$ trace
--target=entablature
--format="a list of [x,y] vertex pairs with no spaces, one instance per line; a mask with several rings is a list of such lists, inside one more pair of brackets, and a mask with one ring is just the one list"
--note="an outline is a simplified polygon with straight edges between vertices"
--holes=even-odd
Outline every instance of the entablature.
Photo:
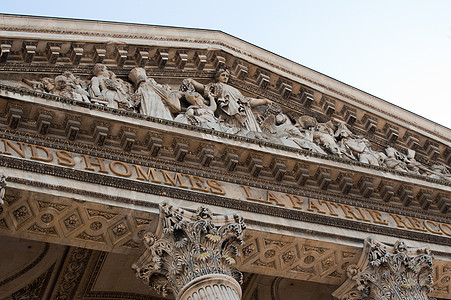
[[[361,205],[393,213],[402,212],[416,217],[429,216],[445,222],[449,221],[450,191],[451,182],[373,165],[331,155],[326,155],[254,138],[231,134],[134,113],[22,90],[22,95],[18,90],[2,91],[5,102],[0,104],[2,129],[1,136],[3,140],[0,148],[3,158],[2,164],[12,167],[23,166],[18,160],[25,158],[38,165],[43,162],[50,162],[31,156],[21,156],[17,149],[23,146],[27,149],[39,146],[54,151],[63,150],[78,156],[87,156],[94,162],[98,159],[121,162],[131,166],[137,164],[147,168],[155,168],[243,185],[252,188],[263,189],[295,195],[302,193],[308,196],[344,204]],[[15,129],[11,127],[11,112],[12,108],[21,110],[20,120]],[[81,170],[90,173],[106,173],[100,168],[85,165]],[[111,175],[124,178],[121,172],[107,171]],[[51,161],[55,163],[58,159],[54,154]],[[38,96],[49,97],[54,100],[44,99]]]

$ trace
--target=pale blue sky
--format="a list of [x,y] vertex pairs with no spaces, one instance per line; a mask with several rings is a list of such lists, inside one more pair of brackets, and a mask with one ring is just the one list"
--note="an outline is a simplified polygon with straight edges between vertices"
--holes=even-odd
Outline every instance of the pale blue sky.
[[367,1],[362,0],[274,1],[177,1],[173,0],[145,1],[46,1],[12,1],[2,1],[1,12],[7,13],[103,20],[212,29],[217,29],[242,39],[381,98],[443,125],[451,128],[451,12],[451,1],[426,0],[422,1],[387,0]]

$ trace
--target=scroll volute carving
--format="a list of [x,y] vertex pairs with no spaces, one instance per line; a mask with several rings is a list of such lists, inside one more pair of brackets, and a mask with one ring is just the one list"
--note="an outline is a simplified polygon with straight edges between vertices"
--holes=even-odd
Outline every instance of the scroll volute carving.
[[226,215],[214,216],[208,208],[202,206],[194,213],[175,207],[166,202],[160,205],[160,215],[158,227],[155,234],[148,232],[143,237],[146,250],[139,260],[131,267],[137,272],[137,277],[143,280],[153,289],[164,296],[171,292],[177,295],[181,289],[195,279],[205,275],[214,274],[221,274],[230,276],[240,283],[242,282],[242,274],[231,266],[235,263],[235,258],[238,253],[237,246],[243,244],[243,236],[245,225],[241,216],[237,215]]
[[367,238],[364,243],[364,248],[358,263],[350,265],[347,270],[348,279],[333,293],[334,299],[345,300],[360,300],[364,299],[385,300],[425,300],[430,299],[428,293],[432,291],[432,256],[428,249],[416,248],[407,248],[404,242],[398,241],[392,246],[381,243],[371,238]]

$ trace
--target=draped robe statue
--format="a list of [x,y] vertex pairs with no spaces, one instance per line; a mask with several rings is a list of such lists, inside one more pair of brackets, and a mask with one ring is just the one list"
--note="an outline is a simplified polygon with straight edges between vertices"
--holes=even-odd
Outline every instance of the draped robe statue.
[[140,108],[139,112],[142,114],[155,117],[169,120],[173,120],[172,114],[181,111],[180,100],[182,94],[178,91],[171,90],[168,86],[164,86],[159,84],[153,79],[147,76],[145,70],[142,68],[135,68],[130,71],[129,78],[137,86],[136,92],[140,97]]

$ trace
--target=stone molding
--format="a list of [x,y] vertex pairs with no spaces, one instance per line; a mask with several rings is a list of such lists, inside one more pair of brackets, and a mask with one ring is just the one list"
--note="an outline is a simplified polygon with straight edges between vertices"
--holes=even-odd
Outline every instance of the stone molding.
[[[291,167],[295,160],[291,156],[287,162],[287,169],[282,181],[276,185],[266,179],[273,176],[269,166],[263,164],[260,178],[252,178],[252,182],[243,173],[242,162],[238,161],[240,172],[227,172],[220,164],[222,152],[227,151],[230,145],[218,144],[212,141],[209,145],[215,148],[215,155],[212,159],[211,167],[207,169],[196,167],[193,163],[197,156],[190,152],[184,162],[174,161],[167,157],[168,153],[172,153],[170,148],[161,149],[160,153],[165,153],[156,157],[147,156],[136,151],[123,155],[113,144],[102,146],[89,146],[85,144],[81,145],[82,141],[76,142],[70,142],[50,136],[34,135],[13,130],[9,130],[1,135],[7,139],[30,142],[49,147],[57,145],[59,149],[64,149],[68,151],[87,153],[100,157],[113,158],[128,162],[133,162],[137,159],[145,161],[151,166],[171,164],[179,169],[190,169],[189,173],[204,174],[211,178],[226,178],[232,182],[247,182],[251,186],[265,186],[269,184],[274,185],[274,190],[285,190],[295,188],[296,183],[293,179],[296,175],[295,167]],[[413,193],[419,195],[420,188],[430,188],[429,183],[438,184],[444,186],[432,192],[432,206],[422,206],[423,209],[429,209],[428,213],[434,213],[438,208],[440,202],[437,198],[437,192],[444,193],[445,198],[449,198],[448,193],[451,182],[413,174],[370,165],[333,156],[324,156],[320,154],[308,153],[298,150],[301,158],[306,159],[308,155],[312,159],[330,167],[334,162],[338,166],[331,171],[335,174],[347,165],[347,168],[359,167],[354,176],[355,180],[351,188],[351,194],[357,192],[357,179],[366,172],[376,173],[374,185],[376,186],[389,171],[396,189],[400,186],[407,184],[407,181],[415,180]],[[231,137],[229,142],[234,144],[235,140],[248,142],[252,144],[258,143],[264,146],[291,152],[295,149],[250,139],[243,137],[239,137],[223,133],[224,136]],[[385,205],[394,209],[410,210],[409,207],[397,200],[399,197],[395,196],[391,202]],[[337,185],[334,180],[329,186],[330,195],[341,197],[342,191],[338,190]],[[371,194],[371,199],[365,199],[365,203],[375,203],[380,202],[373,200],[383,196],[380,191],[376,191]],[[310,163],[307,170],[313,174],[318,165]],[[190,147],[200,142],[190,138]],[[306,175],[307,180],[313,181],[312,176]],[[286,153],[286,155],[296,155],[296,153]],[[271,153],[264,153],[266,158]],[[165,137],[165,143],[170,138]],[[252,153],[257,151],[247,149]],[[136,144],[145,142],[137,141]],[[445,203],[445,208],[450,205]],[[441,209],[444,214],[445,209]]]
[[[138,277],[143,280],[153,289],[164,296],[171,292],[178,296],[183,290],[183,299],[188,299],[196,289],[203,289],[207,287],[201,282],[209,281],[217,275],[223,282],[226,275],[226,283],[230,277],[241,283],[243,275],[233,267],[238,250],[237,246],[243,244],[243,237],[245,226],[242,216],[236,215],[226,215],[214,216],[208,208],[202,206],[194,213],[175,207],[167,202],[160,204],[160,217],[155,236],[152,232],[145,232],[143,239],[147,249],[136,264],[132,266]],[[232,290],[236,290],[232,280],[229,285]],[[206,281],[198,278],[207,275],[212,275],[204,278]]]

